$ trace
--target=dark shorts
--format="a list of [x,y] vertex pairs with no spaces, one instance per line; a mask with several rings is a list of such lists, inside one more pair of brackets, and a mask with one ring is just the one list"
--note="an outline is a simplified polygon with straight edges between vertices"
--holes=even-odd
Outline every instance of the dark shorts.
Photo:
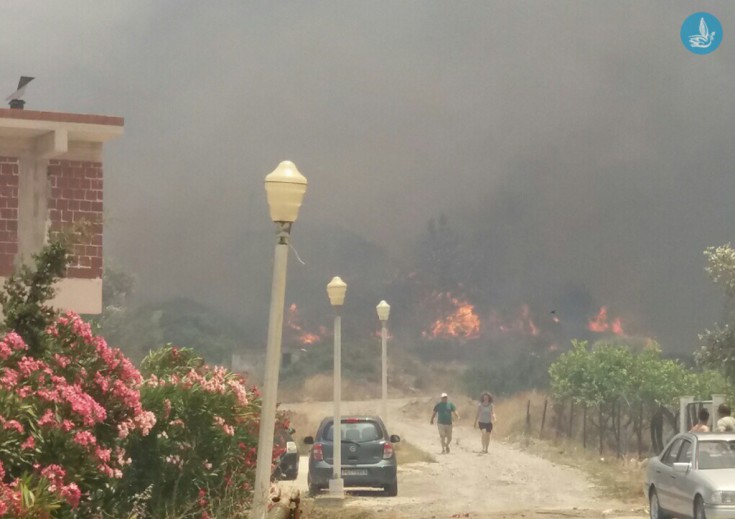
[[478,422],[479,429],[482,430],[486,431],[489,433],[491,432],[493,428],[493,424],[491,422],[487,423],[484,423],[480,422],[479,424]]

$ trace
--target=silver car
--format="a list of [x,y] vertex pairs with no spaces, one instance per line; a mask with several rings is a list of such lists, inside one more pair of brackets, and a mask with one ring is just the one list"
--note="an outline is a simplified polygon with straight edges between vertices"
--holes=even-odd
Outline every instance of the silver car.
[[665,519],[669,517],[704,519],[735,519],[735,433],[681,433],[674,437],[659,456],[651,458],[648,465],[645,487],[645,492],[650,504],[650,519]]

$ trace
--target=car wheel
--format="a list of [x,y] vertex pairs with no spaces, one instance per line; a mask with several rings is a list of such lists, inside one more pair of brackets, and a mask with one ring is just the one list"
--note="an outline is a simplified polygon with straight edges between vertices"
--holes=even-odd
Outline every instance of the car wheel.
[[668,519],[668,515],[662,511],[660,505],[657,493],[655,489],[652,489],[650,493],[650,508],[649,506],[650,519]]
[[697,496],[694,503],[694,519],[706,519],[706,514],[703,500],[701,496]]
[[393,497],[397,496],[398,492],[398,484],[396,480],[394,483],[387,485],[383,487],[384,491],[384,495],[389,497]]

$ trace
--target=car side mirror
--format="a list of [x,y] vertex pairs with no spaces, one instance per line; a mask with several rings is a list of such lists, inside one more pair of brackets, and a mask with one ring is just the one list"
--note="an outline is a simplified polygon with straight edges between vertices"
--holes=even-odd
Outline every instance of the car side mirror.
[[393,443],[397,443],[400,442],[400,436],[396,435],[391,435],[390,437],[390,441]]
[[303,438],[303,443],[307,445],[313,445],[314,443],[314,438],[311,436],[307,436]]
[[680,473],[687,473],[691,469],[692,465],[691,463],[685,463],[683,462],[681,463],[678,462],[673,464],[674,471]]

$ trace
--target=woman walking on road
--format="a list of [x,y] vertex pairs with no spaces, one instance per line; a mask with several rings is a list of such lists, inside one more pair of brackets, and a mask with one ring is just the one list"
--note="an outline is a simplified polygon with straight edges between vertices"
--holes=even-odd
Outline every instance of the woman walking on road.
[[493,428],[493,424],[496,420],[493,402],[493,396],[488,392],[482,392],[480,402],[478,405],[475,421],[475,425],[481,430],[482,453],[488,453],[490,434]]

